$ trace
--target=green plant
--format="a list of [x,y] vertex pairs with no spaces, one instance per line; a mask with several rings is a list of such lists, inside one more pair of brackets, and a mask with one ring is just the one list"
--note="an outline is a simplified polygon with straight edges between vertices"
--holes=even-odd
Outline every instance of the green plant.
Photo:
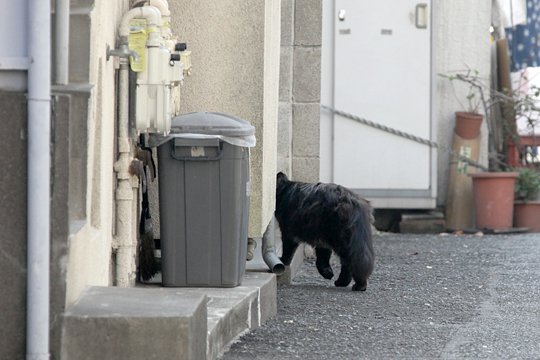
[[[447,74],[440,74],[440,76],[449,80],[452,84],[452,88],[454,92],[454,95],[462,108],[467,112],[477,114],[479,113],[480,105],[487,104],[487,99],[484,94],[484,84],[481,82],[478,71],[468,68],[465,70],[451,72]],[[462,102],[456,91],[455,82],[461,82],[467,85],[467,92],[465,98],[467,105]]]
[[531,201],[536,199],[540,190],[540,172],[534,169],[530,168],[523,168],[518,170],[518,177],[516,181],[515,187],[516,197],[525,201]]

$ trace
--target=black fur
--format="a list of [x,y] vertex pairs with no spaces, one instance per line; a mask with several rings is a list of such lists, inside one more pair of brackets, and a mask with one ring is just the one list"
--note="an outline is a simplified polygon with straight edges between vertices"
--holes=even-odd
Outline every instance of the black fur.
[[339,257],[342,267],[340,275],[335,282],[335,286],[346,287],[354,277],[353,291],[366,291],[368,277],[372,274],[374,263],[374,253],[372,243],[371,225],[372,213],[369,203],[351,191],[342,186],[322,183],[312,184],[292,181],[288,180],[286,175],[280,172],[277,176],[276,199],[276,208],[275,215],[282,233],[283,253],[281,260],[285,265],[289,265],[300,242],[305,242],[315,247],[317,259],[316,265],[319,272],[325,279],[331,279],[334,274],[329,262],[333,250]]

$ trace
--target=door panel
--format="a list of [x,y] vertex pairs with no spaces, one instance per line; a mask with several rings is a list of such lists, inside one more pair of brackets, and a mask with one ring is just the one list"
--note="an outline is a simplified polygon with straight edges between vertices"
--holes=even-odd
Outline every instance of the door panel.
[[[335,43],[334,104],[336,108],[393,128],[428,139],[431,137],[431,33],[429,20],[431,1],[391,0],[336,0]],[[431,149],[427,146],[384,132],[336,115],[334,126],[334,181],[354,189],[429,189],[431,176]]]

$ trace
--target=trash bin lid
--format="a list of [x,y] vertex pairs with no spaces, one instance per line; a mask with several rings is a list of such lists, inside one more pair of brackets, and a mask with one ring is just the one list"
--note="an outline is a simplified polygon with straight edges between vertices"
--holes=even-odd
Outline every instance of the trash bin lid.
[[174,117],[171,121],[171,134],[185,133],[211,135],[220,135],[230,137],[241,137],[254,135],[255,131],[255,127],[248,122],[230,115],[214,112],[193,112]]

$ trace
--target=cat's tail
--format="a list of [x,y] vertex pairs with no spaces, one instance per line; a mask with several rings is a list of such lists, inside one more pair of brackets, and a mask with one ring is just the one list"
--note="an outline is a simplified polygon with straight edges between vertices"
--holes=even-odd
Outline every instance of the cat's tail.
[[374,268],[375,256],[372,241],[372,212],[371,207],[368,202],[363,199],[357,202],[355,214],[351,219],[351,257],[350,269],[357,286],[359,286],[359,290],[364,290],[367,284],[367,280],[372,273]]

